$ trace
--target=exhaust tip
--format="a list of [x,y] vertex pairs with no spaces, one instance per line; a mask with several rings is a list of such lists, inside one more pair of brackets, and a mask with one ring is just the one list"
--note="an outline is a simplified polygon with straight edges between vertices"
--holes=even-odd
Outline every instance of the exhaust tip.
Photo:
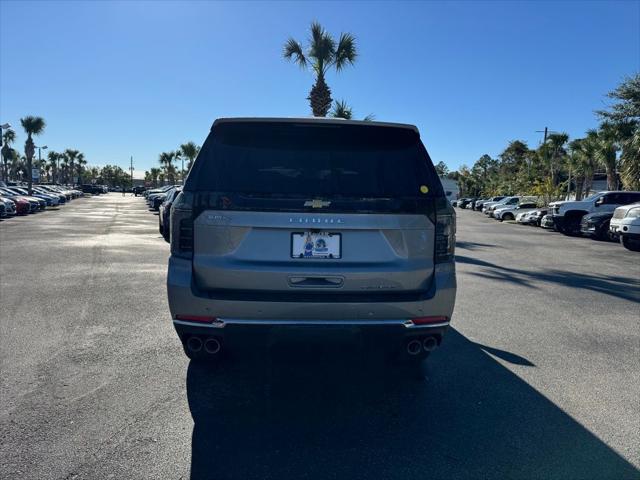
[[203,344],[202,340],[199,337],[193,336],[187,340],[187,347],[190,351],[195,352],[199,352],[202,348]]
[[410,340],[407,344],[407,353],[410,355],[414,356],[419,354],[422,350],[422,345],[420,341],[416,339],[412,340]]
[[204,343],[204,347],[205,351],[209,354],[214,355],[220,352],[221,348],[221,345],[217,338],[208,338]]
[[437,341],[435,337],[426,337],[423,342],[423,347],[426,352],[430,352],[436,349],[438,345]]

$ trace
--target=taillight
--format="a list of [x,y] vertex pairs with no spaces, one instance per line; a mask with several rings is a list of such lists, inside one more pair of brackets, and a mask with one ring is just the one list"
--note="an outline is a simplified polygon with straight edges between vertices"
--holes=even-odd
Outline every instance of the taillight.
[[193,254],[194,239],[193,238],[193,195],[187,192],[182,191],[175,199],[171,207],[170,220],[171,227],[170,232],[171,254],[185,258],[191,258]]
[[436,200],[435,242],[435,263],[440,263],[452,261],[455,253],[456,231],[456,225],[455,212],[449,201],[445,198]]

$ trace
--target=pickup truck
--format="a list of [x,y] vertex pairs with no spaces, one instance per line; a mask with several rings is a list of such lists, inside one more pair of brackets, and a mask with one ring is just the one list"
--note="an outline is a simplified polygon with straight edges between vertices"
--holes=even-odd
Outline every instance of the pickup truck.
[[580,201],[565,201],[553,202],[549,205],[553,218],[555,229],[567,235],[576,235],[580,233],[580,223],[584,215],[597,212],[612,212],[619,206],[628,204],[640,201],[640,192],[626,191],[602,191],[594,194]]

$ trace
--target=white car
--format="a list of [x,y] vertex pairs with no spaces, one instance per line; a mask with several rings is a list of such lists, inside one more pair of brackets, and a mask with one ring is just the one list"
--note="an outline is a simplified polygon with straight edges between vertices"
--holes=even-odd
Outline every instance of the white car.
[[622,206],[615,209],[613,216],[610,221],[610,232],[614,237],[619,237],[622,244],[628,249],[634,251],[640,251],[640,202]]
[[521,197],[517,196],[509,196],[494,204],[487,207],[483,207],[483,213],[491,217],[493,216],[493,212],[498,209],[504,207],[512,206],[516,206],[519,202]]
[[520,203],[516,205],[507,206],[495,209],[493,213],[494,218],[500,221],[507,220],[515,220],[517,214],[524,213],[528,213],[533,211],[537,209],[537,202],[532,202],[526,201]]

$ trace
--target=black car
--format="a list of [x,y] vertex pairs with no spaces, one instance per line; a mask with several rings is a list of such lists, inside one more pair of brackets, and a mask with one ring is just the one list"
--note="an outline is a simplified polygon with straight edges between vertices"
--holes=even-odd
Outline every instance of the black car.
[[610,221],[613,215],[613,212],[596,212],[583,216],[580,225],[580,230],[581,234],[598,240],[611,240],[609,229]]
[[471,198],[463,198],[458,200],[457,207],[462,209],[466,208],[467,205],[475,199]]
[[164,239],[168,242],[170,241],[170,211],[174,200],[177,196],[182,190],[181,186],[169,191],[164,201],[159,208],[159,231],[162,235]]

